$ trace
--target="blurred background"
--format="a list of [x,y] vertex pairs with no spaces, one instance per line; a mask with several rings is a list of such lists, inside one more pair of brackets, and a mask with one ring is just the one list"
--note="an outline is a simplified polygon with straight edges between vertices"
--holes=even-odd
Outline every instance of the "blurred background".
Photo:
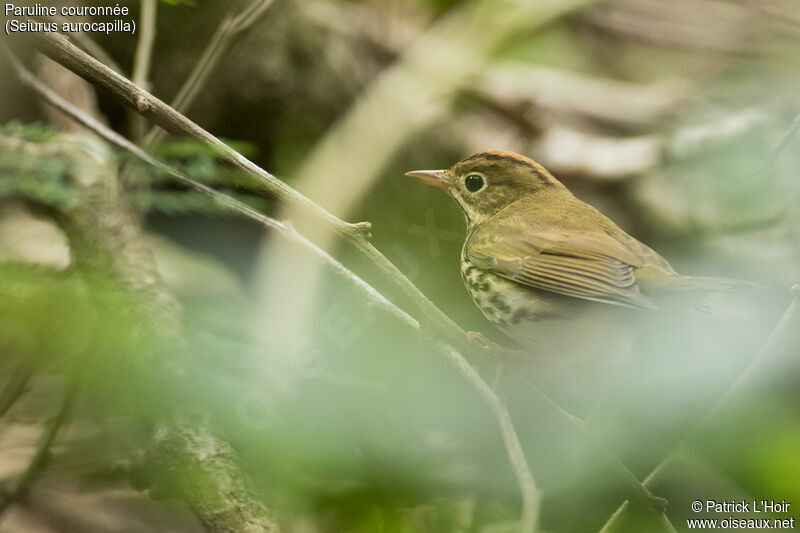
[[[127,2],[137,34],[76,33],[73,42],[169,103],[183,94],[185,115],[326,209],[348,222],[370,221],[372,243],[457,324],[510,348],[520,349],[482,317],[463,287],[458,268],[466,225],[453,200],[402,175],[410,169],[445,168],[476,151],[513,150],[538,160],[575,193],[667,258],[680,273],[741,278],[767,286],[764,290],[708,296],[702,313],[690,305],[648,315],[625,354],[601,345],[593,362],[539,353],[506,361],[497,381],[492,357],[470,359],[507,405],[542,497],[541,531],[598,532],[632,492],[616,460],[641,480],[662,464],[649,489],[669,501],[667,517],[683,532],[693,499],[777,499],[800,506],[800,344],[781,330],[779,349],[762,347],[793,298],[789,289],[800,277],[800,6],[794,0],[641,0],[587,1],[331,0]],[[19,82],[6,54],[0,56],[0,491],[0,531],[200,531],[208,528],[187,496],[215,483],[189,465],[163,460],[152,428],[175,418],[188,427],[209,427],[229,446],[254,498],[266,505],[280,530],[302,532],[516,532],[521,499],[496,421],[480,397],[429,342],[358,296],[351,285],[327,271],[311,253],[140,164],[49,107]],[[23,35],[3,36],[2,44],[58,93],[187,175],[292,224],[418,320],[425,321],[379,272],[323,225],[282,203],[197,141],[159,134],[115,99],[37,53]],[[615,531],[661,531],[653,514],[634,502],[612,525]],[[769,355],[719,407],[711,411],[759,353]],[[185,84],[201,58],[212,63],[208,77]],[[149,19],[154,37],[149,66],[140,54]],[[585,422],[581,430],[542,396],[542,392]]]

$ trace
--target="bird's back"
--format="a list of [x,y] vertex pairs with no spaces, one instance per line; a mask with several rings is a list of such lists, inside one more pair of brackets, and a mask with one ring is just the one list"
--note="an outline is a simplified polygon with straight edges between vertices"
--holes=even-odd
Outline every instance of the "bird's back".
[[[523,228],[531,235],[553,235],[562,234],[585,235],[585,245],[595,251],[604,252],[610,257],[621,260],[637,269],[654,269],[675,275],[675,272],[667,261],[658,253],[628,234],[610,219],[595,208],[563,189],[559,191],[542,191],[535,196],[527,196],[508,206],[483,224],[498,228],[507,227]],[[547,198],[548,193],[558,197]]]

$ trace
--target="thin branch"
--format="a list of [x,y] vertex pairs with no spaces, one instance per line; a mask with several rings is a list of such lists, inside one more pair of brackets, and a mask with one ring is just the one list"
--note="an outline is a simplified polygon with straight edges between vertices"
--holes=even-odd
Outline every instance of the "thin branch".
[[533,477],[528,466],[527,462],[508,410],[491,387],[487,384],[470,364],[454,349],[449,345],[442,343],[438,347],[466,379],[473,385],[490,407],[499,424],[506,446],[512,468],[521,492],[523,508],[519,532],[531,532],[535,531],[540,509],[540,497]]
[[[195,181],[151,157],[132,143],[65,101],[42,84],[9,52],[11,62],[23,83],[34,90],[45,100],[108,141],[130,152],[137,157],[171,176],[177,181],[202,193],[238,213],[278,231],[290,239],[310,249],[338,274],[351,283],[373,303],[387,310],[392,316],[426,336],[431,334],[422,328],[419,322],[393,304],[380,293],[286,223],[271,218],[228,196]],[[520,443],[509,414],[500,399],[468,362],[456,349],[446,343],[439,343],[440,349],[489,404],[498,421],[509,458],[523,498],[523,511],[520,532],[527,533],[533,532],[538,518],[539,500],[537,491]],[[465,333],[461,338],[471,347]]]
[[67,385],[67,389],[62,399],[57,412],[47,425],[40,438],[35,452],[27,467],[11,486],[0,491],[0,515],[6,510],[9,505],[21,497],[33,481],[36,476],[45,464],[48,457],[50,448],[58,432],[70,411],[78,388],[78,379],[73,377]]
[[133,83],[146,90],[149,90],[149,78],[156,33],[156,26],[157,8],[158,0],[141,0],[141,8],[139,26],[139,37],[135,53],[131,79]]
[[[204,88],[208,79],[220,60],[239,36],[246,31],[263,16],[275,0],[255,0],[236,16],[227,16],[220,24],[193,70],[171,102],[172,107],[181,112],[185,112],[194,101],[199,91]],[[146,146],[158,140],[161,135],[157,132],[164,131],[154,127],[148,133],[145,139]]]
[[[255,0],[235,16],[226,16],[218,27],[194,68],[170,104],[175,109],[184,114],[195,100],[201,89],[206,86],[208,80],[222,58],[236,39],[246,31],[262,17],[275,0]],[[147,148],[160,141],[165,137],[166,131],[154,125],[144,137],[143,146]]]
[[[651,486],[672,460],[699,432],[706,423],[717,415],[740,390],[751,382],[755,381],[754,377],[762,368],[797,346],[800,335],[800,285],[792,286],[793,300],[788,307],[760,350],[723,394],[678,444],[645,479],[643,484],[647,487]],[[613,513],[598,533],[611,533],[618,530],[621,518],[625,511],[630,505],[626,499]]]
[[[135,52],[131,78],[133,83],[145,90],[150,90],[149,78],[155,41],[157,21],[157,10],[158,0],[140,0],[139,38]],[[130,110],[128,113],[132,138],[137,141],[141,140],[145,134],[146,123],[142,117]]]

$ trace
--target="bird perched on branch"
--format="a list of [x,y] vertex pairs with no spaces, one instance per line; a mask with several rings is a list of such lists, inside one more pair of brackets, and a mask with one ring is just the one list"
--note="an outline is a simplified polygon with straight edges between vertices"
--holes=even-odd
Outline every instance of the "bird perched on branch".
[[677,273],[663,257],[628,234],[596,209],[577,198],[542,166],[525,156],[505,151],[488,151],[475,154],[457,163],[448,170],[427,170],[407,172],[409,176],[441,189],[454,198],[466,215],[467,233],[461,256],[461,275],[470,295],[485,316],[513,338],[525,344],[535,344],[559,326],[567,324],[566,335],[574,337],[585,333],[573,320],[589,311],[608,310],[611,306],[641,310],[656,310],[663,295],[689,291],[721,291],[756,286],[748,282],[718,278],[684,276]]

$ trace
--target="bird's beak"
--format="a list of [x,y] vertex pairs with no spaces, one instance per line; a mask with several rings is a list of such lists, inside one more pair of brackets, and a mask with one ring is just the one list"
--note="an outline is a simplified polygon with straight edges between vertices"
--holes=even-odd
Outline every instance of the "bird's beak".
[[405,175],[416,179],[426,184],[434,186],[443,190],[447,191],[448,184],[445,178],[447,171],[445,170],[419,170],[405,173]]

